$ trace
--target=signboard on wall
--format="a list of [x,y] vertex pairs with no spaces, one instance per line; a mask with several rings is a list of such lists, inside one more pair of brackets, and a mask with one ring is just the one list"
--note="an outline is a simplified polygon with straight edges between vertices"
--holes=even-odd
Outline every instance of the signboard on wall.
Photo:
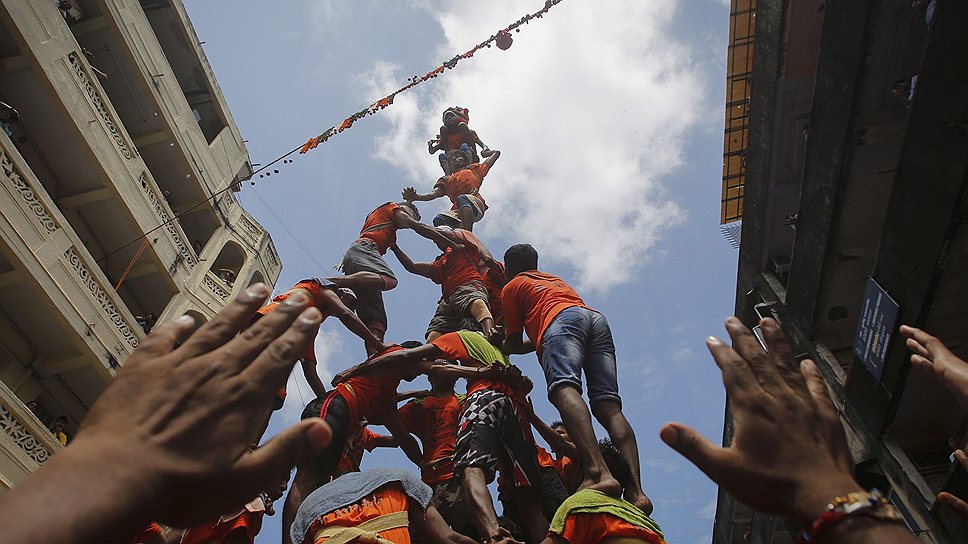
[[877,381],[881,379],[890,342],[897,329],[897,322],[899,306],[873,278],[869,278],[861,310],[854,342],[853,352]]

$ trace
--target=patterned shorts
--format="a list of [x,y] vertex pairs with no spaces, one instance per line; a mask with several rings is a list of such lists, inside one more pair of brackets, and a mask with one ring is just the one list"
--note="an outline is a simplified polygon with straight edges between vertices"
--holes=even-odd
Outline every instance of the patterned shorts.
[[537,452],[533,444],[527,440],[522,429],[520,420],[512,400],[501,392],[485,389],[471,394],[465,399],[460,420],[455,451],[455,475],[461,477],[465,468],[472,467],[483,469],[487,483],[492,482],[498,469],[507,476],[513,476],[515,487],[531,487],[532,482],[540,482],[537,461]]

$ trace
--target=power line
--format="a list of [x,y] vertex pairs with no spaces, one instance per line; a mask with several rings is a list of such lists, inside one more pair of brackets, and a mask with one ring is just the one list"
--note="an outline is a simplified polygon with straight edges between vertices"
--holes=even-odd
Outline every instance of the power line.
[[290,236],[293,240],[320,269],[325,271],[325,267],[318,261],[281,218],[268,204],[261,196],[258,191],[253,188],[253,193]]

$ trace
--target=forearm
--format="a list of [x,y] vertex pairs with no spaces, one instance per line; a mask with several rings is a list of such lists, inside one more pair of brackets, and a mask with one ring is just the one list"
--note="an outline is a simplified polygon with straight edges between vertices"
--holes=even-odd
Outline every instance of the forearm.
[[558,433],[551,428],[532,411],[529,415],[529,420],[542,438],[547,442],[554,452],[560,456],[566,456],[574,459],[578,459],[578,453],[576,447],[572,444],[568,442]]
[[383,344],[359,318],[356,313],[351,312],[338,316],[338,318],[345,327],[364,341],[367,345],[377,347]]
[[416,390],[418,391],[398,392],[397,397],[397,402],[401,402],[416,398],[427,396],[430,392],[426,390]]
[[316,397],[322,397],[326,392],[326,388],[319,377],[315,363],[310,361],[303,361],[302,364],[303,372],[304,376],[310,387]]
[[854,516],[838,523],[821,532],[815,541],[819,544],[848,544],[886,542],[899,544],[914,543],[922,542],[912,535],[902,523],[895,523],[863,516]]
[[519,337],[507,337],[503,343],[502,350],[507,354],[514,354],[523,355],[535,351],[535,345],[529,340],[523,340]]
[[105,542],[123,542],[129,540],[160,513],[151,503],[164,493],[148,468],[138,465],[137,455],[133,455],[139,445],[132,444],[115,455],[101,443],[85,441],[83,432],[70,446],[56,455],[0,499],[0,525],[3,529],[4,540],[21,544],[97,544]]

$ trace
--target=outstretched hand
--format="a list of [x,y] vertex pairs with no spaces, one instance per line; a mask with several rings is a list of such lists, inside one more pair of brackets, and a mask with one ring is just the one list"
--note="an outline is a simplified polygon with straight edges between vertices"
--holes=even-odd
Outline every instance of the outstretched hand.
[[414,201],[418,197],[418,193],[416,191],[414,187],[408,187],[402,190],[402,196],[405,201],[410,202]]
[[921,370],[926,371],[943,383],[948,389],[952,391],[962,407],[968,409],[968,363],[954,355],[939,339],[915,327],[905,325],[900,327],[901,334],[907,338],[906,345],[913,353],[911,357],[911,364]]
[[750,330],[735,317],[725,321],[732,342],[732,347],[710,336],[707,345],[721,371],[733,417],[734,437],[730,447],[721,448],[690,428],[678,423],[665,424],[660,433],[662,439],[696,465],[713,480],[744,504],[762,512],[790,517],[802,525],[807,525],[822,512],[833,497],[862,490],[852,477],[852,464],[841,422],[829,398],[825,384],[813,362],[807,359],[798,364],[778,324],[770,318],[759,322],[770,351],[764,351]]
[[277,390],[284,385],[296,359],[315,337],[322,315],[298,292],[240,335],[236,335],[270,293],[264,284],[253,285],[193,334],[193,318],[184,316],[157,326],[125,364],[116,379],[92,407],[73,444],[80,450],[100,452],[101,458],[137,470],[144,485],[153,491],[148,507],[154,519],[178,526],[187,526],[219,516],[285,479],[292,466],[326,445],[332,432],[319,420],[310,420],[289,428],[262,447],[251,451],[252,432],[266,416]]

